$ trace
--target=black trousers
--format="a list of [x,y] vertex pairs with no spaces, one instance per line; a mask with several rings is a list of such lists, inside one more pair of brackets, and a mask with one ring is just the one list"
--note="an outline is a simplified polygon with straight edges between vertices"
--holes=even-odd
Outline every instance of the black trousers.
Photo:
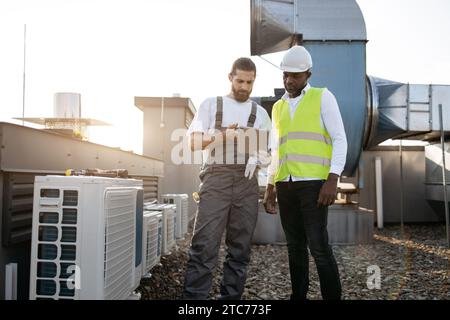
[[312,180],[314,181],[282,182],[277,182],[276,186],[281,222],[286,236],[288,251],[292,291],[291,299],[306,299],[309,286],[309,262],[308,247],[315,261],[319,277],[321,290],[322,298],[328,300],[336,300],[341,298],[341,286],[338,268],[331,247],[328,242],[327,223],[328,207],[317,207],[317,201],[320,190],[324,182],[320,180]]

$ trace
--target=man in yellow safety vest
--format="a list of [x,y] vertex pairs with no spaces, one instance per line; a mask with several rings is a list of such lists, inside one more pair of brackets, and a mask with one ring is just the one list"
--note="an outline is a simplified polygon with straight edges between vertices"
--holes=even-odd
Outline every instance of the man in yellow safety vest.
[[337,189],[337,183],[345,165],[347,144],[343,123],[337,102],[333,94],[325,88],[311,87],[307,80],[311,77],[312,59],[308,51],[302,46],[294,46],[286,52],[281,64],[284,85],[286,92],[283,97],[274,104],[272,111],[272,162],[268,170],[268,182],[264,199],[266,212],[276,214],[275,201],[278,200],[281,221],[287,241],[292,290],[291,299],[306,299],[309,285],[309,266],[308,245],[317,267],[323,299],[341,299],[341,286],[338,268],[331,247],[328,242],[327,223],[328,206],[334,202]]

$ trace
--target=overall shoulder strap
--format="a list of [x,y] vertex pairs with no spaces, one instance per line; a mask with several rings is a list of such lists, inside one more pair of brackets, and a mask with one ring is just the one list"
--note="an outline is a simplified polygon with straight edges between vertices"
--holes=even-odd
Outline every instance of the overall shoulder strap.
[[223,113],[223,100],[222,96],[217,96],[216,110],[215,121],[215,129],[220,129],[222,125]]
[[253,101],[252,102],[252,107],[250,115],[248,119],[247,126],[248,127],[253,127],[255,123],[257,111],[257,103]]

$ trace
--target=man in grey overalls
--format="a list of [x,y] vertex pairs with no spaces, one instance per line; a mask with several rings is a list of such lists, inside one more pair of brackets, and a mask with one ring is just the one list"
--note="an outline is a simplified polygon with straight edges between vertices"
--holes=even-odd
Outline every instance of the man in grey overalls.
[[201,184],[199,205],[196,217],[185,277],[183,299],[207,299],[212,285],[213,272],[216,266],[223,232],[226,228],[226,245],[227,253],[223,268],[223,277],[220,288],[220,299],[240,299],[244,289],[251,248],[251,241],[256,224],[258,211],[259,189],[257,175],[249,171],[248,154],[237,151],[235,129],[248,127],[267,132],[272,128],[270,118],[264,108],[249,100],[256,74],[256,67],[250,58],[240,58],[234,62],[229,77],[231,84],[231,92],[226,96],[206,99],[200,106],[187,133],[191,135],[191,149],[196,150],[206,150],[208,154],[200,173]]

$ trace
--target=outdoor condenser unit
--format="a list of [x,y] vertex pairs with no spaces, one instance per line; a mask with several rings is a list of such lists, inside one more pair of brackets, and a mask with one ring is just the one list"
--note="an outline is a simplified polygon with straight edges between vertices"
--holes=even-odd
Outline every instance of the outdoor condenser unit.
[[188,194],[163,194],[162,197],[163,202],[169,204],[175,204],[176,206],[177,223],[176,228],[176,238],[184,238],[184,236],[187,232],[188,228]]
[[30,299],[127,299],[139,285],[142,273],[142,241],[143,195],[142,180],[77,176],[36,176],[34,190],[30,278]]
[[159,263],[162,251],[163,223],[163,217],[161,211],[144,211],[143,232],[143,276],[147,275],[153,267]]
[[170,250],[175,247],[176,243],[175,233],[176,223],[176,216],[175,209],[176,211],[175,205],[165,204],[145,204],[144,206],[145,210],[152,211],[161,211],[163,216],[163,230],[162,251],[162,255],[166,255],[170,254]]

